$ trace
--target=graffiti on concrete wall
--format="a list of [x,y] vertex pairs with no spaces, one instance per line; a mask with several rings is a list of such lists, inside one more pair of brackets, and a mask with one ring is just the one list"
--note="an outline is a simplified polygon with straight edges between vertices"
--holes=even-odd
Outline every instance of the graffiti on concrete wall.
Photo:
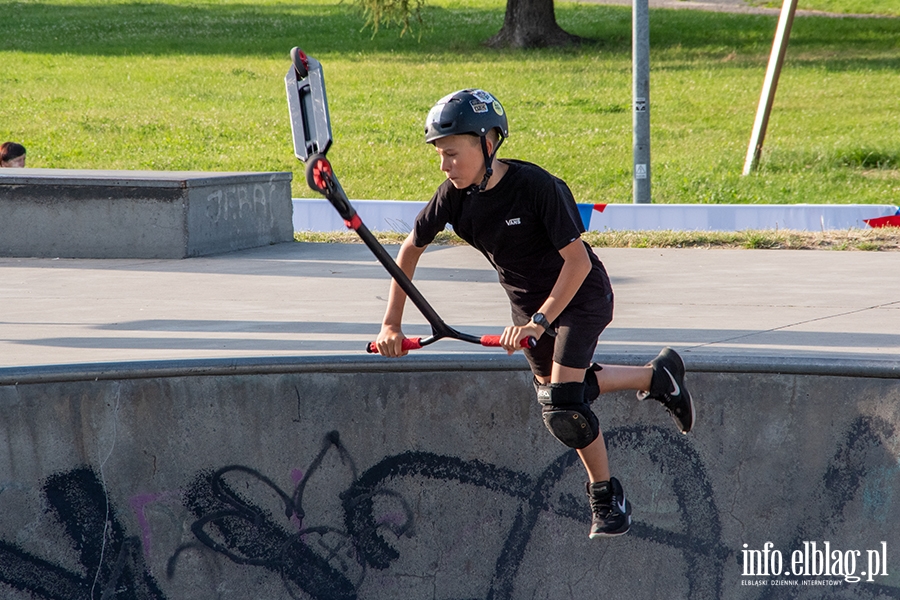
[[86,466],[48,477],[42,489],[51,516],[58,521],[61,532],[77,553],[82,572],[71,571],[33,555],[6,541],[0,541],[0,581],[17,590],[29,592],[35,597],[50,600],[102,599],[125,598],[137,600],[163,600],[165,596],[148,570],[143,557],[139,538],[127,535],[108,503],[106,492],[95,472]]
[[[480,582],[484,598],[496,600],[514,598],[518,576],[540,517],[548,514],[587,525],[591,521],[586,502],[558,485],[570,469],[581,469],[575,452],[566,451],[534,475],[485,462],[415,450],[383,457],[360,473],[336,430],[326,434],[317,453],[297,480],[284,488],[255,467],[234,464],[189,475],[177,496],[193,539],[170,550],[165,576],[168,580],[181,573],[185,552],[207,553],[280,576],[286,597],[319,600],[360,598],[368,574],[391,569],[402,557],[403,540],[415,538],[416,516],[403,485],[427,486],[440,481],[489,490],[515,508],[498,554],[483,558],[493,562],[492,574]],[[90,467],[81,466],[50,476],[41,487],[48,514],[78,558],[81,569],[72,570],[28,552],[12,541],[0,541],[0,584],[41,599],[66,600],[100,599],[165,600],[165,581],[154,578],[146,561],[148,534],[128,535],[101,481]],[[724,545],[715,491],[700,457],[685,437],[651,425],[615,428],[606,433],[607,443],[618,450],[642,452],[668,480],[679,511],[680,531],[672,531],[637,519],[629,535],[677,550],[684,558],[683,576],[691,598],[719,598],[724,594],[726,573],[735,572],[740,550]],[[849,428],[822,476],[822,514],[812,515],[784,540],[806,540],[815,529],[840,519],[848,501],[865,488],[874,468],[867,456],[894,428],[878,418],[858,418]],[[337,495],[343,521],[324,525],[307,518],[316,509],[304,502],[313,485],[330,477],[323,467],[327,455],[336,458],[351,474],[351,484]],[[857,589],[860,598],[897,593],[897,589],[870,583]],[[770,598],[777,592],[771,588],[760,590],[758,598]],[[167,491],[157,496],[171,499],[176,493]]]

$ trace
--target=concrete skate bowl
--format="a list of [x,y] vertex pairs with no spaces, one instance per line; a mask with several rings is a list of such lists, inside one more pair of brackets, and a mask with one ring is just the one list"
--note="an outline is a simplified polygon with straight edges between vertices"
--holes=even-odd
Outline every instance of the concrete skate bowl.
[[[694,433],[682,436],[660,406],[623,393],[601,398],[594,407],[603,425],[613,467],[634,506],[634,525],[626,537],[589,541],[583,470],[575,454],[551,438],[540,420],[529,374],[521,357],[413,356],[403,360],[312,358],[66,366],[0,370],[0,408],[3,442],[0,449],[0,597],[12,599],[358,599],[599,598],[609,589],[621,598],[897,598],[900,594],[897,554],[900,549],[900,384],[895,364],[749,361],[687,362],[699,417]],[[602,361],[627,363],[627,357],[601,357]]]

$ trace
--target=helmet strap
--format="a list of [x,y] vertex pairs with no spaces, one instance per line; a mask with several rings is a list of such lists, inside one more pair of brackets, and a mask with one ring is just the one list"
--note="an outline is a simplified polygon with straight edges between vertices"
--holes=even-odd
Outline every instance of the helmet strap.
[[491,154],[488,151],[485,134],[480,137],[481,146],[485,162],[485,174],[480,185],[478,186],[479,191],[484,191],[493,172],[492,164],[498,150],[504,139],[498,136],[498,141]]

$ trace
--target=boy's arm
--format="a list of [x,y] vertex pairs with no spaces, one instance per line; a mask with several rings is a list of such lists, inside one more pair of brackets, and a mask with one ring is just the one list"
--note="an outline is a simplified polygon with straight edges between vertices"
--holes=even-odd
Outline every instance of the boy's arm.
[[[558,277],[548,297],[537,312],[544,314],[548,322],[553,322],[561,314],[580,288],[592,267],[585,245],[580,237],[559,250],[564,262]],[[529,335],[539,338],[545,333],[544,327],[533,323],[519,327],[513,326],[507,327],[501,338],[501,345],[510,353],[521,348],[520,344],[522,339]]]
[[[407,295],[393,279],[390,288],[387,307],[383,319],[382,327],[375,343],[380,355],[387,357],[398,357],[406,355],[408,350],[402,350],[402,341],[405,337],[402,332],[401,326],[403,312]],[[396,262],[411,281],[419,259],[428,246],[418,247],[413,243],[413,233],[410,233],[401,245]]]
[[564,259],[564,263],[557,280],[548,297],[539,310],[552,323],[563,311],[578,291],[591,270],[592,266],[587,250],[580,237],[558,251]]

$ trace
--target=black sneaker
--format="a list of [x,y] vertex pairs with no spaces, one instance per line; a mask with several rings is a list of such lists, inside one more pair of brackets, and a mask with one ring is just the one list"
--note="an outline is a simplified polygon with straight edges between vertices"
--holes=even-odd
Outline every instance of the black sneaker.
[[590,539],[616,536],[624,534],[629,530],[631,523],[631,505],[625,498],[624,491],[619,481],[612,476],[609,481],[605,481],[585,484],[592,512],[592,523],[589,535]]
[[636,392],[639,400],[649,398],[659,401],[670,414],[682,433],[686,434],[692,429],[695,414],[691,396],[684,383],[684,377],[685,371],[683,361],[676,351],[667,347],[662,350],[659,355],[646,366],[652,366],[653,370],[650,390]]

